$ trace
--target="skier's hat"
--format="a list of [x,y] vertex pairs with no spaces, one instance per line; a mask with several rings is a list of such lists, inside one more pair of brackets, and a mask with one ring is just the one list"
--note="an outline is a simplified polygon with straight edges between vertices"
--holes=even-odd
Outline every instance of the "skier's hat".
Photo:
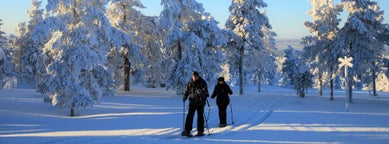
[[199,76],[199,73],[197,71],[193,71],[192,74],[194,76]]
[[224,77],[220,77],[219,76],[218,81],[224,81]]

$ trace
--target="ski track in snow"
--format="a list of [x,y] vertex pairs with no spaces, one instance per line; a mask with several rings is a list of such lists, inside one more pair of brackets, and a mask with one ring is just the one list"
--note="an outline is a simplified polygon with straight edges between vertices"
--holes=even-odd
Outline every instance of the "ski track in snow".
[[[233,113],[234,119],[234,124],[228,126],[224,128],[210,128],[211,134],[214,134],[213,138],[219,138],[230,137],[230,136],[247,130],[254,126],[260,125],[263,122],[269,117],[270,117],[274,109],[277,109],[279,103],[283,100],[283,96],[270,97],[264,96],[253,96],[255,97],[250,97],[249,101],[242,101],[238,103],[234,103],[233,109],[238,108],[246,110],[237,110],[240,111],[247,111],[247,113]],[[230,105],[227,110],[227,121],[232,122],[228,118],[231,117]],[[213,121],[218,121],[217,114]],[[216,112],[218,111],[216,107]]]
[[[286,97],[282,96],[271,97],[265,96],[255,96],[239,101],[234,102],[234,99],[239,99],[243,96],[232,96],[231,99],[231,103],[227,108],[227,120],[228,126],[221,128],[218,127],[219,122],[217,105],[210,107],[206,106],[204,112],[207,117],[208,113],[208,110],[211,109],[208,121],[210,136],[208,130],[205,126],[204,133],[206,134],[202,137],[193,137],[188,139],[196,139],[203,138],[218,139],[228,137],[240,132],[245,131],[255,126],[259,125],[263,122],[269,117],[270,117],[274,109],[277,109],[278,105]],[[189,138],[180,136],[180,134],[183,129],[182,128],[175,131],[171,131],[164,136],[157,136],[164,139],[174,139],[178,140],[183,139],[187,139]],[[195,114],[194,122],[192,134],[194,135],[197,133],[196,126],[197,114]],[[231,113],[231,104],[233,106],[233,112],[234,124],[232,124]],[[234,111],[247,111],[247,113],[238,113]],[[214,100],[212,99],[207,99],[211,104]]]

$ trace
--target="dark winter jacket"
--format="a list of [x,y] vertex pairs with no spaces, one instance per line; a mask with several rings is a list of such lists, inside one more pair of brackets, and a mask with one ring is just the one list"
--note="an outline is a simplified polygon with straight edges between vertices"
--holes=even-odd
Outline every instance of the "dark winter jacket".
[[205,106],[206,102],[206,98],[209,97],[208,89],[207,84],[200,76],[199,79],[195,81],[192,80],[192,81],[188,83],[186,89],[184,93],[183,100],[184,101],[189,97],[189,101],[191,105],[200,105]]
[[215,87],[212,95],[211,98],[213,98],[217,97],[216,101],[219,106],[223,105],[225,106],[229,104],[230,102],[229,94],[232,95],[233,93],[229,86],[224,82],[222,83],[224,84],[220,84],[218,83]]

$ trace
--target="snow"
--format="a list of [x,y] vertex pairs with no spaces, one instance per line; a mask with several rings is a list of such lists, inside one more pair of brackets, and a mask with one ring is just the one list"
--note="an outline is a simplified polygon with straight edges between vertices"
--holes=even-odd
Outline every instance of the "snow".
[[[380,92],[378,97],[371,96],[368,91],[354,91],[354,103],[349,105],[349,112],[346,112],[345,107],[344,90],[335,91],[335,100],[331,102],[327,96],[318,97],[316,89],[311,89],[305,98],[299,98],[292,89],[273,86],[264,86],[261,93],[256,93],[256,86],[246,86],[245,94],[231,96],[234,124],[231,124],[231,107],[228,107],[227,120],[229,125],[224,128],[218,128],[218,119],[217,108],[215,99],[208,99],[211,105],[211,109],[206,106],[205,114],[210,113],[208,122],[211,134],[200,137],[187,138],[180,136],[183,125],[183,106],[182,97],[176,97],[174,91],[166,91],[162,88],[155,88],[151,89],[133,85],[130,92],[119,91],[115,96],[106,96],[102,98],[99,104],[83,109],[79,109],[77,117],[69,117],[69,109],[58,109],[48,104],[43,102],[43,97],[33,89],[23,88],[0,90],[0,144],[18,144],[22,143],[37,144],[67,144],[71,143],[94,144],[162,143],[271,143],[370,143],[389,143],[389,93]],[[232,87],[233,91],[237,91],[238,87]],[[327,91],[323,95],[329,95]],[[195,128],[192,134],[196,134]],[[208,134],[207,128],[204,133]]]

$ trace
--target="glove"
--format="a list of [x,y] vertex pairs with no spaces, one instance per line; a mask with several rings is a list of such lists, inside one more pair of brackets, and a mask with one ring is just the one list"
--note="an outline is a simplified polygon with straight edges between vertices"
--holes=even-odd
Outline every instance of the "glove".
[[185,96],[184,94],[182,101],[185,102],[188,97],[189,96]]
[[197,89],[196,92],[197,95],[201,95],[202,91],[201,89]]

